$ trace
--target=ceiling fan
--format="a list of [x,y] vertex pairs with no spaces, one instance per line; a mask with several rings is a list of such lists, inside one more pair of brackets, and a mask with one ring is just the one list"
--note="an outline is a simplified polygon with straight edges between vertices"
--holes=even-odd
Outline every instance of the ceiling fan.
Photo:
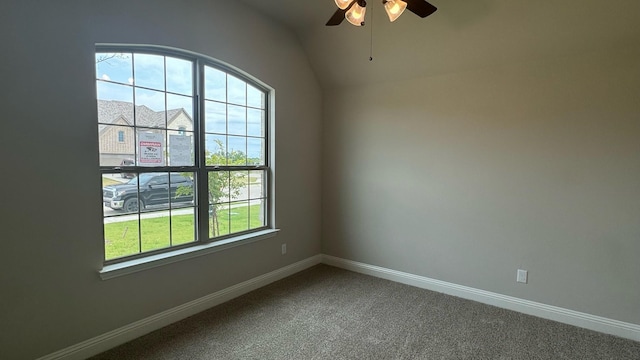
[[[344,19],[356,26],[363,26],[366,9],[366,0],[335,0],[336,4],[339,8],[333,15],[326,24],[326,26],[335,26],[341,24]],[[436,7],[424,0],[382,0],[383,4],[391,22],[395,21],[403,12],[405,8],[422,18],[429,16],[437,10]]]

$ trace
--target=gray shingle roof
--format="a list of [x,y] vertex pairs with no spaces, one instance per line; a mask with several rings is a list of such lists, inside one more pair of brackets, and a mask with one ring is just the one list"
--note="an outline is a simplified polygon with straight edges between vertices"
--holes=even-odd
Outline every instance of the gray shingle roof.
[[[98,100],[98,114],[99,130],[102,131],[108,124],[112,124],[117,120],[121,118],[129,125],[134,125],[134,108],[133,104],[129,102],[110,100]],[[139,105],[135,107],[135,125],[138,126],[153,128],[166,128],[167,123],[169,123],[179,114],[184,111],[186,116],[190,119],[187,112],[182,108],[166,110],[167,120],[165,123],[165,111],[155,111],[143,105]]]

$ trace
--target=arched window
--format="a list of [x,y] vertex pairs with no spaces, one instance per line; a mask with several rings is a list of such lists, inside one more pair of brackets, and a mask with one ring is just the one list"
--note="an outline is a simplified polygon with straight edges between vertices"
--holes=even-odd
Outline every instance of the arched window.
[[[102,200],[104,219],[105,265],[196,245],[211,244],[224,240],[245,239],[270,228],[268,180],[272,178],[268,155],[269,91],[266,86],[208,57],[161,47],[119,46],[101,45],[96,47],[97,122],[100,147],[100,167],[103,179]],[[125,143],[126,151],[110,149],[104,137],[111,130],[123,135],[127,130],[134,135],[135,141]],[[133,159],[131,166],[121,166],[123,159]]]

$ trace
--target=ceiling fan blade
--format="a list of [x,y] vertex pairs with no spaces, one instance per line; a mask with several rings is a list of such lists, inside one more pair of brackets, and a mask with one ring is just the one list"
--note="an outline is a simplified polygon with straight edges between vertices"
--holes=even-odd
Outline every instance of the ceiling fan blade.
[[343,10],[338,8],[336,11],[326,24],[326,26],[333,26],[340,25],[345,18],[345,16],[346,10]]
[[419,16],[419,17],[424,18],[434,13],[437,9],[436,7],[424,0],[404,0],[407,4],[407,9]]

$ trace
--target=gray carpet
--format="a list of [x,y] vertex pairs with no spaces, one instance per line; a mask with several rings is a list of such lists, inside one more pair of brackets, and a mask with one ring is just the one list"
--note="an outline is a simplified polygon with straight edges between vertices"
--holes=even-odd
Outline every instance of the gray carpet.
[[348,359],[624,359],[640,360],[640,343],[457,298],[324,265],[319,265],[154,332],[94,357],[93,359]]

